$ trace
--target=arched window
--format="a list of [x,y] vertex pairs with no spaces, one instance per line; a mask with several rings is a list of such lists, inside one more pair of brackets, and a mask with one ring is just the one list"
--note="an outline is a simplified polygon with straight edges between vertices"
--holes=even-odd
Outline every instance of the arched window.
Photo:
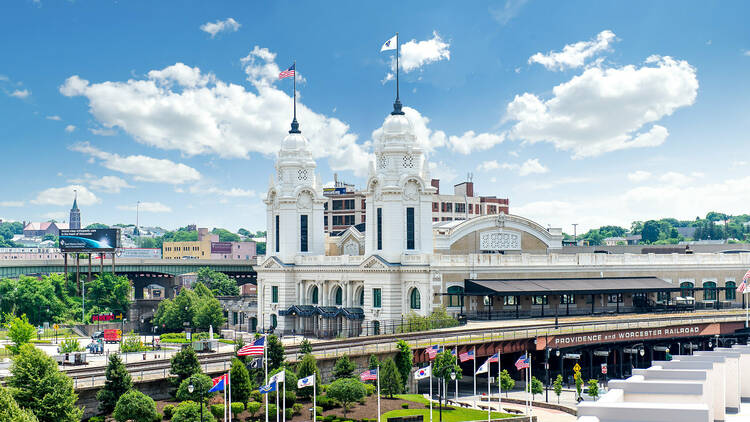
[[728,281],[725,283],[726,293],[726,300],[735,300],[736,298],[736,283],[733,281]]
[[691,282],[684,282],[680,283],[680,295],[682,298],[693,297],[693,292],[694,284]]
[[717,299],[717,294],[716,283],[712,281],[708,281],[703,283],[704,293],[704,300],[709,301],[716,301]]
[[359,304],[360,306],[364,306],[364,289],[363,287],[360,291],[359,298]]
[[343,302],[343,294],[342,289],[341,287],[337,287],[335,291],[335,305],[341,306]]
[[410,294],[410,308],[416,310],[421,309],[421,297],[418,289],[417,288],[413,288]]
[[271,328],[275,329],[277,326],[277,317],[275,314],[271,314]]
[[317,305],[319,302],[319,291],[317,286],[313,286],[311,293],[311,304]]
[[447,290],[449,301],[449,307],[456,307],[463,306],[464,297],[463,296],[464,291],[463,287],[457,286],[450,286]]

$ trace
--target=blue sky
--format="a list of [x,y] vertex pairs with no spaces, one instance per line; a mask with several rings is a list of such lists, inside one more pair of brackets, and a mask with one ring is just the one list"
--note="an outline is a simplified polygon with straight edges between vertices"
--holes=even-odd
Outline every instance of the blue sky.
[[392,106],[395,84],[389,77],[392,54],[379,52],[381,44],[399,30],[402,46],[401,97],[445,192],[472,172],[478,193],[510,198],[511,212],[569,231],[573,222],[584,228],[669,216],[692,218],[710,211],[748,212],[749,189],[750,31],[745,23],[750,7],[746,2],[543,2],[539,1],[370,3],[350,2],[146,2],[21,0],[4,2],[0,16],[0,129],[4,174],[0,190],[0,218],[15,220],[66,219],[73,189],[78,189],[84,224],[134,222],[136,201],[142,202],[141,223],[172,228],[192,223],[210,227],[264,229],[264,196],[276,151],[290,124],[291,80],[277,81],[275,75],[296,60],[299,76],[298,120],[313,146],[323,182],[333,181],[333,173],[360,186],[366,173],[371,141]]

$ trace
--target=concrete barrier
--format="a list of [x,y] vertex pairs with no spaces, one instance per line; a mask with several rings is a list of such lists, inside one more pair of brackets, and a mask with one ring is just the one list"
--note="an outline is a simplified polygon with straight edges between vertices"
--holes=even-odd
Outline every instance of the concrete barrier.
[[740,378],[740,391],[741,401],[750,401],[750,345],[733,345],[731,349],[740,353],[739,365],[740,367],[740,374],[743,374]]
[[[726,410],[730,413],[739,413],[741,399],[740,392],[740,359],[741,353],[728,348],[717,348],[712,351],[695,351],[694,356],[721,356],[725,358],[725,373],[726,389],[725,393],[726,403]],[[745,374],[750,374],[746,372]]]
[[[713,416],[714,420],[719,420],[724,421],[726,412],[725,410],[726,404],[724,396],[725,387],[723,367],[720,363],[706,360],[696,360],[692,361],[678,360],[670,361],[653,361],[654,366],[658,366],[667,369],[678,369],[701,370],[706,372],[708,379],[709,391],[712,391],[712,402]],[[675,359],[687,357],[685,356],[676,356]],[[719,358],[722,362],[724,358]]]

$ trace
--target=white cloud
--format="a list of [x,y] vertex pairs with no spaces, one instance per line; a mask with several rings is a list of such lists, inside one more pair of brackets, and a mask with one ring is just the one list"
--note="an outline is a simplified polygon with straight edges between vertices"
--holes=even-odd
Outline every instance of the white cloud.
[[667,172],[660,176],[658,180],[664,184],[673,186],[686,184],[692,180],[692,177],[683,174],[678,172]]
[[22,201],[0,201],[0,207],[22,207],[26,204]]
[[551,51],[546,54],[539,52],[535,54],[528,59],[528,64],[539,63],[549,70],[563,70],[567,68],[575,68],[583,66],[588,59],[601,52],[609,50],[611,43],[616,40],[615,34],[609,30],[604,30],[597,35],[596,38],[589,41],[582,41],[572,44],[566,45],[560,52]]
[[70,133],[71,133],[76,130],[76,126],[74,125],[67,125],[65,128],[65,132]]
[[159,202],[140,202],[140,205],[118,205],[117,209],[128,211],[136,211],[137,208],[139,212],[164,213],[169,213],[173,211],[170,207]]
[[30,201],[31,203],[38,204],[42,204],[67,206],[72,205],[75,194],[74,191],[77,191],[77,201],[79,205],[91,205],[101,202],[99,198],[92,192],[88,190],[85,186],[75,184],[58,188],[49,188],[39,193],[36,198]]
[[500,164],[495,160],[490,160],[488,161],[484,161],[477,166],[477,171],[488,171],[498,169],[500,168]]
[[232,18],[228,18],[222,21],[218,20],[215,22],[208,22],[202,25],[201,25],[200,29],[205,32],[211,35],[211,38],[213,38],[220,32],[236,32],[242,25]]
[[222,189],[214,186],[208,186],[198,184],[190,186],[189,192],[193,194],[201,194],[218,195],[237,198],[244,197],[255,197],[257,193],[253,190],[247,190],[239,188]]
[[430,161],[428,165],[432,178],[438,179],[447,182],[451,182],[457,178],[458,173],[452,168],[444,162],[440,161],[436,162]]
[[651,173],[647,171],[639,170],[627,174],[627,178],[631,181],[636,182],[641,182],[646,180],[650,178],[651,177]]
[[590,182],[593,179],[586,177],[562,177],[564,178],[546,180],[542,182],[535,182],[529,185],[529,188],[535,190],[543,190],[556,188],[559,186],[564,185],[586,183]]
[[[259,153],[269,156],[277,152],[281,141],[287,134],[291,118],[292,101],[287,84],[281,89],[274,86],[278,82],[279,66],[274,62],[276,55],[267,49],[256,47],[241,62],[248,79],[256,92],[247,91],[243,86],[223,82],[208,74],[180,63],[147,74],[147,79],[116,82],[91,83],[76,76],[70,76],[60,88],[62,94],[68,96],[85,96],[89,101],[91,113],[105,129],[121,128],[140,143],[168,150],[178,150],[189,156],[200,154],[216,154],[224,158],[246,158],[252,153]],[[302,103],[298,92],[297,117],[303,134],[309,139],[315,159],[326,157],[332,170],[352,170],[360,176],[366,175],[369,157],[346,123],[313,111]]]
[[132,188],[134,187],[130,185],[123,179],[116,176],[97,176],[87,173],[86,173],[82,179],[74,179],[69,182],[88,185],[91,189],[109,193],[120,193],[121,189]]
[[95,158],[101,160],[101,164],[108,169],[130,175],[136,180],[140,181],[179,184],[199,180],[202,176],[197,170],[182,163],[175,163],[169,160],[156,158],[140,155],[122,156],[100,150],[92,146],[87,141],[70,146],[70,149],[88,155],[93,159]]
[[534,159],[528,159],[520,166],[519,171],[519,176],[526,176],[532,174],[541,174],[549,172],[549,168],[541,164],[538,159]]
[[502,8],[494,8],[490,7],[489,11],[493,18],[499,23],[504,26],[511,20],[520,13],[520,11],[524,5],[528,0],[506,0]]
[[20,90],[17,89],[12,92],[9,95],[13,97],[21,99],[25,99],[29,97],[32,93],[30,91],[26,89]]
[[698,83],[695,69],[688,62],[666,57],[650,56],[642,67],[630,65],[619,68],[589,68],[569,81],[554,87],[552,98],[546,101],[530,93],[519,94],[507,107],[507,119],[517,121],[508,133],[509,138],[533,143],[542,141],[554,144],[557,149],[573,151],[573,158],[596,156],[611,151],[630,148],[662,145],[668,134],[667,128],[656,124],[646,126],[674,113],[676,109],[693,104],[697,95]]
[[116,130],[108,128],[90,128],[89,131],[93,134],[101,136],[112,136],[116,134]]
[[46,116],[46,119],[51,120],[57,121],[61,121],[62,120],[60,116],[56,115],[52,115],[50,116]]
[[[450,60],[450,44],[444,41],[436,31],[433,31],[433,38],[421,41],[413,39],[405,43],[400,46],[400,52],[399,65],[402,72],[407,73],[417,70],[428,64],[443,60]],[[395,62],[393,62],[391,71],[395,71]]]
[[745,50],[743,54],[746,56],[750,56],[750,50]]

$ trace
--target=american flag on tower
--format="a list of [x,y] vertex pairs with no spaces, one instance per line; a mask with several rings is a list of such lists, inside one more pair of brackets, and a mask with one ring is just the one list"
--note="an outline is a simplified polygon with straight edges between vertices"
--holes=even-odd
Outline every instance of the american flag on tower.
[[287,70],[282,71],[279,75],[279,79],[282,79],[295,76],[295,68],[296,64],[291,65]]

